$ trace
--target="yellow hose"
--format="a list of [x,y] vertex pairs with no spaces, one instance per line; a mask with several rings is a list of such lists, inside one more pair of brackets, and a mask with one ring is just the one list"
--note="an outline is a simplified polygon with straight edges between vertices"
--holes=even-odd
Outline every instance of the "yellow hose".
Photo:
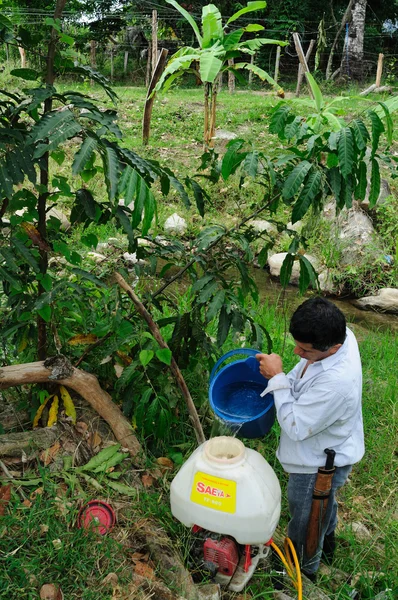
[[284,543],[284,548],[285,556],[282,552],[277,545],[273,541],[271,544],[272,547],[278,555],[286,569],[286,571],[297,591],[298,595],[298,600],[302,600],[302,580],[300,568],[297,555],[293,544],[291,540],[287,536]]

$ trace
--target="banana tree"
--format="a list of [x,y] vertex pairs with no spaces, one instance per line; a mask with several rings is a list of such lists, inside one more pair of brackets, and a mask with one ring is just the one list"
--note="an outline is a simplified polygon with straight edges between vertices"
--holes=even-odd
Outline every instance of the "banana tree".
[[[245,70],[250,71],[263,80],[269,83],[281,93],[281,89],[267,72],[253,64],[245,61],[237,62],[232,66],[228,64],[229,59],[235,59],[240,58],[244,55],[252,55],[262,46],[267,44],[286,45],[286,42],[259,37],[243,40],[244,34],[255,34],[265,28],[259,24],[249,24],[240,28],[233,28],[229,31],[231,25],[242,16],[248,13],[266,8],[266,1],[250,2],[243,8],[230,17],[223,26],[221,13],[215,5],[209,4],[202,8],[201,29],[190,14],[174,0],[165,0],[180,12],[192,27],[198,43],[197,47],[183,47],[171,57],[153,93],[162,89],[166,91],[174,81],[184,73],[191,72],[198,76],[204,85],[204,143],[206,148],[212,146],[215,133],[218,81],[221,74],[226,71],[232,70],[238,79],[243,79],[238,71]],[[198,64],[198,68],[193,67]]]

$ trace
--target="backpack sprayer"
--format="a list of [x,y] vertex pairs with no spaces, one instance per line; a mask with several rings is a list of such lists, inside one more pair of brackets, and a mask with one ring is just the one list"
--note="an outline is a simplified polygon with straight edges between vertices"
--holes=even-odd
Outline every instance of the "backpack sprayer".
[[[285,538],[285,556],[272,540],[272,536],[278,524],[281,510],[281,489],[274,471],[261,454],[247,447],[236,437],[222,436],[210,439],[196,449],[180,470],[172,482],[170,493],[171,511],[177,519],[192,530],[195,540],[194,553],[199,562],[219,584],[232,591],[240,592],[252,576],[260,560],[268,557],[271,545],[279,556],[298,591],[298,600],[302,598],[301,576],[297,558],[292,542]],[[209,397],[210,404],[217,417],[244,438],[255,438],[265,436],[272,427],[275,417],[273,397],[270,393],[263,398],[259,396],[267,383],[259,371],[259,363],[254,357],[260,351],[244,348],[226,353],[215,365],[210,376]],[[225,360],[233,357],[235,361],[221,367]],[[243,360],[235,360],[238,354],[250,356]]]

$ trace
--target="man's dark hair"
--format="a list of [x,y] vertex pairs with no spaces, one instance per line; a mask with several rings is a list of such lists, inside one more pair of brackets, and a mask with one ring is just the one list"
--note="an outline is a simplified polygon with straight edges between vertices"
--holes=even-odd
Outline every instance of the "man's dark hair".
[[314,349],[325,351],[337,344],[343,344],[346,336],[346,320],[344,314],[332,302],[320,297],[309,299],[299,306],[294,313],[291,319],[290,326],[290,332],[296,341],[306,343],[311,343]]

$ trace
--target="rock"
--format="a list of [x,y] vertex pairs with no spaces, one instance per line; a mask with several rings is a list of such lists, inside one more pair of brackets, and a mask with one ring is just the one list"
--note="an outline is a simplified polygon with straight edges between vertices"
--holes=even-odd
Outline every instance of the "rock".
[[[277,253],[269,257],[267,262],[270,268],[270,274],[275,277],[279,277],[283,262],[287,254],[286,251],[282,253]],[[289,284],[298,285],[300,270],[299,261],[295,261],[293,265],[292,273]],[[319,268],[319,261],[314,257],[310,255],[306,254],[304,256],[309,260],[316,270],[320,269]]]
[[[305,258],[311,263],[318,274],[319,285],[321,290],[328,293],[333,293],[335,289],[330,272],[328,269],[323,268],[317,258],[308,254],[304,254]],[[275,277],[279,277],[282,265],[287,253],[278,253],[269,257],[267,262],[270,268],[270,274]],[[289,283],[292,285],[299,285],[300,267],[299,261],[294,261],[291,277]]]
[[172,233],[180,235],[184,234],[187,228],[187,224],[185,220],[176,213],[173,213],[166,221],[164,225],[164,229],[166,233]]
[[106,256],[103,255],[96,252],[88,252],[86,256],[88,257],[95,262],[98,263],[103,262],[101,261],[106,260]]
[[61,225],[60,226],[60,230],[65,232],[69,230],[71,228],[71,224],[65,214],[58,209],[54,207],[48,211],[46,215],[46,219],[48,220],[52,217],[60,221]]
[[221,596],[221,589],[219,584],[215,583],[207,583],[209,584],[204,584],[197,586],[197,590],[199,598],[199,600],[220,600]]
[[251,226],[256,232],[261,233],[265,231],[266,232],[270,234],[276,234],[277,232],[277,227],[272,223],[268,221],[260,219],[255,219],[248,222],[248,226]]
[[97,244],[96,250],[97,252],[101,252],[103,250],[107,250],[105,249],[109,248],[109,243],[105,242],[101,242]]
[[237,134],[221,129],[217,129],[215,133],[215,139],[228,140],[232,140],[238,138]]
[[354,300],[351,302],[356,306],[364,310],[373,310],[381,312],[391,313],[395,314],[398,313],[398,288],[381,288],[378,292],[376,296],[369,296]]
[[131,265],[132,266],[138,263],[140,261],[138,261],[136,253],[130,253],[126,252],[123,254],[123,258],[126,263],[130,266]]
[[375,246],[375,233],[373,224],[370,218],[365,212],[351,209],[346,212],[344,210],[337,219],[336,224],[339,229],[338,237],[341,242],[341,264],[347,265],[358,264],[363,258],[364,253],[371,246]]
[[[60,226],[60,230],[65,232],[69,230],[71,226],[71,224],[66,216],[63,212],[53,206],[51,209],[47,211],[46,216],[47,221],[51,219],[52,217],[60,221],[61,225]],[[15,211],[15,215],[22,216],[27,210],[27,208],[23,208]],[[3,221],[4,223],[4,218]]]
[[128,268],[132,268],[134,265],[138,264],[142,266],[143,265],[147,264],[147,261],[146,261],[142,259],[138,259],[136,253],[130,253],[126,252],[123,254],[123,258]]
[[[380,193],[377,202],[378,205],[385,203],[387,197],[391,195],[391,190],[388,182],[386,179],[382,179],[381,182]],[[369,200],[370,186],[370,182],[368,182],[366,193],[364,200],[360,203],[360,207],[364,210],[368,212],[369,210]]]
[[296,232],[300,232],[303,226],[303,222],[299,220],[300,221],[295,222],[294,224],[290,222],[286,225],[287,229],[292,230]]
[[273,595],[274,600],[293,600],[293,598],[285,593],[281,591],[275,591],[274,590]]
[[351,527],[356,539],[360,542],[364,542],[368,541],[373,538],[373,536],[371,532],[361,523],[357,522],[352,522]]
[[40,590],[40,600],[63,600],[64,596],[61,590],[58,585],[54,584],[44,584]]
[[351,578],[351,575],[341,570],[322,563],[321,564],[318,572],[328,578],[328,585],[333,592],[337,592],[344,584],[350,582]]
[[133,211],[134,207],[134,201],[133,201],[128,204],[126,204],[126,202],[124,198],[120,198],[122,199],[119,199],[118,204],[119,206],[128,208],[131,211]]

